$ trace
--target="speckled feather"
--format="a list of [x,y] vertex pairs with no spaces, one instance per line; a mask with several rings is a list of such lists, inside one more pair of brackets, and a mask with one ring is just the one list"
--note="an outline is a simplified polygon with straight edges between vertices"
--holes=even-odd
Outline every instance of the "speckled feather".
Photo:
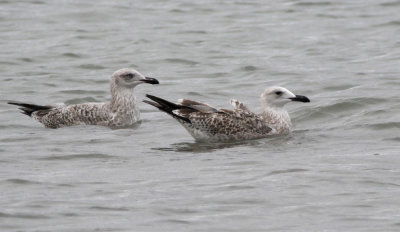
[[299,95],[295,95],[286,89],[281,87],[271,87],[264,92],[261,96],[263,105],[263,112],[257,114],[250,111],[247,106],[233,98],[230,103],[234,108],[233,110],[221,109],[217,109],[206,104],[190,100],[183,99],[177,104],[168,101],[151,95],[146,95],[151,101],[145,100],[145,102],[152,105],[169,114],[179,121],[196,140],[205,141],[220,141],[235,140],[254,139],[266,137],[275,134],[282,134],[290,132],[291,123],[289,115],[286,110],[281,107],[289,101],[298,101],[309,102],[309,98]]
[[[264,137],[269,134],[272,130],[262,117],[251,112],[239,109],[231,110],[221,109],[217,112],[194,112],[185,116],[190,120],[190,124],[184,121],[180,121],[180,122],[196,140],[213,140],[220,141],[246,139],[252,139]],[[178,110],[174,112],[178,115],[182,113]]]
[[133,88],[137,85],[146,82],[154,84],[158,84],[158,81],[152,78],[146,78],[135,70],[127,69],[122,69],[117,71],[112,75],[110,83],[111,94],[112,98],[110,102],[100,103],[87,103],[70,105],[60,104],[45,106],[41,106],[29,104],[10,102],[8,103],[21,106],[22,113],[27,114],[41,123],[46,127],[51,128],[57,128],[82,124],[91,125],[97,125],[106,126],[112,128],[119,128],[132,126],[134,124],[140,119],[140,112],[137,106],[135,97],[133,94]]

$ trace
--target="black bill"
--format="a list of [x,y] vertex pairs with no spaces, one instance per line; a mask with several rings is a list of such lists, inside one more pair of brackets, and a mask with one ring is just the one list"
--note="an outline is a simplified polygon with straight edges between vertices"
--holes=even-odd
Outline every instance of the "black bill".
[[304,103],[309,102],[310,102],[309,98],[305,96],[299,95],[294,95],[296,96],[292,98],[288,98],[291,99],[293,101],[306,102]]
[[159,81],[157,79],[149,77],[145,77],[145,79],[144,80],[140,80],[146,83],[153,84],[159,84]]

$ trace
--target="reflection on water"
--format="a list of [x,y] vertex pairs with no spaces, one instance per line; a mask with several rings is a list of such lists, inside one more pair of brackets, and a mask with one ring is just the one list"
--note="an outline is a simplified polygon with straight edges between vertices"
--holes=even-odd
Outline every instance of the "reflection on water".
[[216,143],[196,142],[186,143],[175,143],[168,147],[153,148],[151,149],[163,151],[184,152],[190,152],[197,153],[210,152],[215,150],[219,150],[239,146],[250,143],[248,142],[232,142]]
[[263,145],[265,144],[271,146],[278,146],[288,142],[292,137],[291,135],[274,135],[267,138],[239,141],[217,142],[199,142],[195,141],[191,142],[175,143],[171,144],[170,147],[160,147],[152,148],[150,149],[162,151],[183,152],[201,153],[210,152],[217,150],[221,150],[229,148],[238,147],[244,147],[249,146],[253,147]]

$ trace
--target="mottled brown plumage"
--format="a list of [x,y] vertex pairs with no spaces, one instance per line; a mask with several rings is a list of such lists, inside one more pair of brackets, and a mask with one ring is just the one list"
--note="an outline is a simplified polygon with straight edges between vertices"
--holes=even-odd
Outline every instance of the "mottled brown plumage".
[[261,96],[263,105],[263,113],[257,114],[252,112],[242,103],[232,98],[231,103],[234,107],[234,110],[222,109],[217,109],[203,103],[185,99],[176,104],[151,95],[145,95],[153,101],[145,100],[144,102],[148,103],[169,114],[180,122],[196,140],[205,141],[221,141],[234,140],[253,139],[265,137],[269,135],[286,133],[290,132],[290,118],[286,110],[282,108],[285,103],[292,101],[310,102],[308,98],[300,95],[295,95],[286,89],[281,87],[273,87],[265,90]]
[[11,104],[20,106],[22,113],[32,117],[41,123],[46,127],[51,128],[57,128],[82,124],[91,125],[97,125],[106,126],[112,128],[119,128],[133,126],[140,118],[140,114],[133,91],[134,87],[142,83],[158,84],[157,80],[153,78],[145,77],[135,70],[129,69],[122,69],[117,71],[112,75],[110,83],[111,95],[112,98],[110,102],[98,103],[87,103],[70,105],[60,104],[44,106],[14,102],[8,102]]

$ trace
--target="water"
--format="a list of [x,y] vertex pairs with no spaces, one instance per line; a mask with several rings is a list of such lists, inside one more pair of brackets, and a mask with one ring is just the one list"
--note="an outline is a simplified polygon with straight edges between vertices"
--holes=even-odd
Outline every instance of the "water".
[[[10,1],[0,1],[0,129],[0,231],[269,231],[400,231],[399,135],[400,119],[399,74],[400,46],[400,2],[392,0],[316,1],[152,1]],[[141,101],[146,92],[172,100],[184,97],[205,102],[218,107],[229,107],[229,98],[234,97],[246,103],[255,111],[260,110],[259,95],[267,86],[280,85],[312,99],[310,104],[295,103],[287,105],[294,124],[292,135],[234,143],[201,144],[195,142],[175,120],[144,103],[140,104],[143,121],[138,128],[115,130],[93,126],[81,126],[54,130],[44,128],[38,123],[19,113],[15,107],[5,103],[10,100],[38,103],[105,101],[110,99],[108,80],[113,71],[125,67],[131,67],[160,80],[161,86],[143,85],[134,90]]]

